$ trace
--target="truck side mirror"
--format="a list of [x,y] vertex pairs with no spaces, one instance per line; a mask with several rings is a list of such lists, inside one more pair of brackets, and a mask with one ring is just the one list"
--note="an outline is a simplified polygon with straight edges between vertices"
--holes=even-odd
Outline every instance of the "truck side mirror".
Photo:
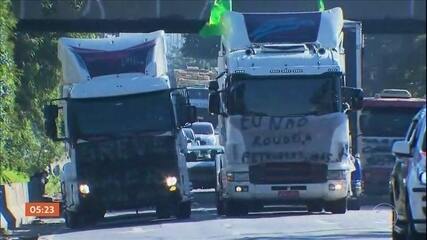
[[209,100],[208,109],[211,114],[219,114],[220,112],[220,98],[219,93],[215,91],[216,92],[213,92],[209,93]]
[[187,107],[188,121],[189,123],[193,123],[197,121],[197,108],[194,106],[188,105]]
[[209,84],[208,88],[210,92],[211,91],[218,91],[219,87],[219,85],[217,81],[210,81]]
[[346,87],[342,87],[342,91],[343,101],[349,103],[350,106],[353,111],[361,110],[363,106],[363,102],[364,94],[362,89],[358,88]]
[[44,120],[45,129],[45,133],[49,138],[53,140],[57,140],[58,139],[57,134],[57,130],[56,119],[58,116],[58,109],[59,109],[57,105],[49,104],[51,105],[45,105],[43,110],[44,114],[45,122]]

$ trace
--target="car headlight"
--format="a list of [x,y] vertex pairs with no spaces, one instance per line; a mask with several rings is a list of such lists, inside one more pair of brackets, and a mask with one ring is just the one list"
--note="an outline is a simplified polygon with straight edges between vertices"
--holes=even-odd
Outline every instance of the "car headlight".
[[249,173],[247,172],[228,172],[227,175],[227,180],[231,182],[242,182],[249,181]]
[[343,170],[330,170],[328,171],[327,180],[346,180],[347,178],[347,171]]
[[167,186],[170,187],[175,186],[177,183],[177,178],[173,176],[170,176],[166,178],[166,182],[165,180]]
[[426,173],[424,170],[419,176],[420,182],[425,185],[426,185]]

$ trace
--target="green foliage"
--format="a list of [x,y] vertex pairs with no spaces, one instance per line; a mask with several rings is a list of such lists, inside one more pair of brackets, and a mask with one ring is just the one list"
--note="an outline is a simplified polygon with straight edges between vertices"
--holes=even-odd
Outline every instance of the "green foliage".
[[11,183],[16,183],[25,182],[29,181],[29,177],[24,173],[6,169],[4,169],[3,171],[2,169],[2,174],[0,176],[0,185]]
[[61,192],[60,181],[60,177],[52,174],[49,177],[49,179],[45,187],[45,193],[50,196],[52,196],[56,195]]
[[209,59],[216,60],[218,54],[220,43],[220,37],[214,37],[204,38],[196,34],[186,34],[185,37],[185,41],[183,46],[181,50],[184,57],[189,57],[197,59]]
[[[16,119],[13,114],[15,111],[14,104],[17,79],[16,74],[16,69],[13,60],[13,43],[10,38],[11,34],[16,22],[10,10],[10,0],[5,0],[0,5],[0,170],[2,170],[11,165],[7,156],[6,150],[11,143],[11,139],[13,139],[15,134],[13,130],[16,125],[14,124]],[[0,171],[0,178],[2,176],[4,171]]]
[[415,97],[425,97],[426,85],[426,34],[416,35],[418,34],[375,34],[373,35],[367,35],[365,42],[363,73],[363,87],[367,96],[372,96],[377,93],[386,88],[395,88],[408,89]]
[[[29,175],[46,168],[48,164],[63,157],[63,149],[59,143],[54,143],[45,136],[42,109],[44,104],[48,103],[50,99],[59,97],[60,69],[60,64],[57,58],[57,39],[62,36],[83,37],[94,37],[94,34],[70,34],[48,33],[14,33],[13,29],[16,23],[10,7],[10,0],[0,4],[0,95],[0,166],[2,178],[6,169],[25,173]],[[48,4],[49,0],[44,2]]]

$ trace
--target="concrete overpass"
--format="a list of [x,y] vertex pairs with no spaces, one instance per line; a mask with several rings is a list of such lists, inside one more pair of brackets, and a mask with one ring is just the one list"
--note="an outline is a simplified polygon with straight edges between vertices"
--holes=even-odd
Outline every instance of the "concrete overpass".
[[[145,32],[162,29],[168,32],[193,33],[198,31],[208,19],[213,0],[82,0],[78,1],[66,0],[13,0],[13,10],[18,19],[17,30],[22,31],[110,32]],[[324,0],[326,8],[339,7],[343,8],[345,19],[358,20],[364,22],[364,33],[425,33],[426,19],[426,0]],[[292,11],[310,11],[317,10],[317,0],[233,0],[233,10],[243,12],[269,12]],[[79,2],[79,6],[73,6],[70,2]]]

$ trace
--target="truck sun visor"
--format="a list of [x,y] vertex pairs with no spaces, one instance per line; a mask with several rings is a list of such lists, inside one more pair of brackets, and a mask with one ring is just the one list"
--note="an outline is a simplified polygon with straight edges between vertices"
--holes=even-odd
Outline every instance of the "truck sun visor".
[[321,17],[321,12],[312,12],[314,13],[298,14],[244,14],[244,18],[249,39],[253,43],[298,43],[315,42],[318,35]]
[[255,43],[260,44],[266,43],[279,44],[292,44],[315,43],[324,48],[338,48],[342,40],[343,14],[341,8],[335,8],[321,12],[278,13],[241,13],[230,11],[223,16],[223,22],[224,32],[222,36],[224,46],[231,50],[246,49]]
[[155,45],[155,39],[129,48],[115,51],[108,51],[71,47],[70,48],[75,55],[82,69],[86,69],[91,78],[104,75],[127,73],[144,73],[148,62],[149,62]]

